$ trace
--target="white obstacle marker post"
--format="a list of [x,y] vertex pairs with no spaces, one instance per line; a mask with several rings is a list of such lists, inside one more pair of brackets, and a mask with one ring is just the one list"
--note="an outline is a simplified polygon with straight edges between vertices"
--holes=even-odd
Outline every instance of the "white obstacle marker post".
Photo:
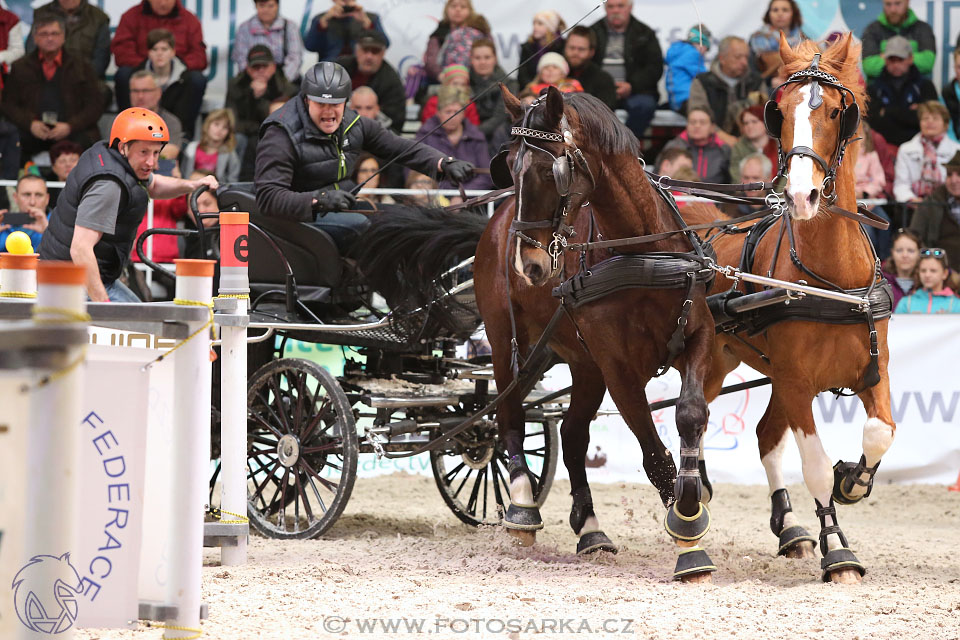
[[176,260],[176,304],[211,308],[210,319],[206,324],[190,323],[191,335],[175,350],[174,365],[175,391],[172,449],[179,458],[178,470],[171,479],[172,495],[170,526],[170,555],[172,559],[167,586],[167,601],[175,606],[176,614],[164,620],[166,638],[194,638],[200,635],[201,587],[204,517],[209,479],[211,370],[209,329],[212,325],[212,279],[215,262],[208,260],[182,260]]
[[248,260],[248,234],[249,214],[245,212],[221,212],[220,217],[220,289],[216,316],[221,328],[221,376],[220,381],[221,407],[221,500],[222,524],[230,525],[233,535],[218,537],[221,547],[221,565],[244,565],[247,560],[247,482],[246,477],[247,425],[246,398],[247,376],[247,334],[249,295]]
[[[27,493],[24,525],[23,566],[35,558],[44,556],[27,569],[34,584],[53,586],[66,576],[77,575],[67,569],[68,553],[76,552],[80,498],[78,482],[81,428],[84,344],[68,347],[61,362],[50,369],[34,369],[29,377],[30,411],[26,463]],[[37,327],[74,325],[86,333],[87,322],[84,268],[71,263],[46,261],[39,264],[36,274],[39,287],[33,314]],[[48,620],[36,621],[35,626],[47,633],[58,633],[58,638],[72,638],[77,604],[85,585],[78,575],[68,586],[79,591],[72,599],[63,598],[62,612],[47,611]],[[38,633],[20,624],[15,638],[37,638]]]
[[38,254],[20,254],[0,253],[0,299],[35,299],[37,294],[37,281],[36,272],[38,261]]

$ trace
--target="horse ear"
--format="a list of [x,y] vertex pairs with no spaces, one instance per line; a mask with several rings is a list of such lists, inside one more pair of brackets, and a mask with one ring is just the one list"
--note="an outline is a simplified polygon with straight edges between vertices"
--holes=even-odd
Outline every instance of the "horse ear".
[[789,65],[797,59],[797,55],[789,44],[783,31],[780,31],[780,41],[779,46],[781,59],[784,65]]
[[546,110],[545,115],[547,119],[547,123],[550,128],[554,128],[559,125],[560,121],[563,116],[564,107],[562,93],[555,87],[551,85],[547,89]]
[[519,100],[509,89],[504,83],[499,83],[499,87],[502,95],[505,107],[512,121],[516,121],[521,119],[523,115],[523,107]]

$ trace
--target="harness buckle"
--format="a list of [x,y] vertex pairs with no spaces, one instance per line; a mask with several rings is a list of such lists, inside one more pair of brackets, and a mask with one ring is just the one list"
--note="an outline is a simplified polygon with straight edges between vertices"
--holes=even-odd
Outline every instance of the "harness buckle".
[[879,356],[878,339],[878,334],[875,329],[870,331],[869,335],[870,341],[870,355],[874,357]]
[[555,232],[553,235],[553,239],[548,246],[547,251],[552,260],[552,268],[556,272],[559,268],[560,257],[567,245],[567,241],[565,237],[560,234]]

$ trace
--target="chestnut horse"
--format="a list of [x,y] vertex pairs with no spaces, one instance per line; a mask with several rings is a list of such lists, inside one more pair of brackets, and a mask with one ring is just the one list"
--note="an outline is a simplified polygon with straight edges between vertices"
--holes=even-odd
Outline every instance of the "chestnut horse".
[[[850,549],[837,519],[834,501],[849,505],[869,493],[876,467],[893,441],[895,427],[891,413],[888,374],[887,319],[876,320],[876,343],[872,348],[869,327],[863,322],[852,324],[825,324],[802,320],[780,322],[753,337],[721,333],[714,344],[713,365],[705,384],[706,397],[715,399],[725,376],[742,361],[772,379],[771,400],[757,427],[760,456],[768,477],[772,503],[771,528],[780,538],[780,552],[813,556],[812,539],[799,527],[786,492],[781,468],[788,427],[792,430],[801,454],[804,483],[814,498],[821,527],[822,579],[838,582],[859,582],[865,570]],[[790,247],[775,225],[757,244],[753,272],[792,282],[803,280],[816,287],[849,289],[871,286],[877,276],[875,255],[858,222],[830,211],[831,207],[857,211],[854,170],[860,145],[853,140],[864,104],[858,69],[861,48],[847,34],[821,54],[814,42],[804,41],[792,50],[781,35],[780,52],[788,74],[803,72],[784,85],[775,105],[767,105],[767,130],[780,140],[786,159],[786,213],[776,224],[793,228],[794,239]],[[856,390],[869,416],[863,428],[863,455],[860,464],[840,463],[833,469],[818,435],[811,406],[816,394],[841,387]],[[719,265],[738,265],[746,238],[742,235],[721,235],[712,241]],[[708,216],[693,210],[683,212],[688,224],[709,222]],[[719,276],[712,286],[712,293],[725,291],[736,283]],[[830,169],[836,172],[832,186],[828,177]],[[820,76],[811,72],[818,59]],[[841,150],[850,142],[845,161]]]

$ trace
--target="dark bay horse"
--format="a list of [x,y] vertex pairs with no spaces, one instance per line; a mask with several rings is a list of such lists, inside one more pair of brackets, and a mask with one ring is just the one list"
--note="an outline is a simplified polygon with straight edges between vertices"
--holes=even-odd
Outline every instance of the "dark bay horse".
[[[476,298],[492,348],[497,389],[506,389],[514,379],[515,353],[521,363],[550,323],[561,302],[550,293],[564,278],[593,267],[612,254],[607,250],[549,253],[555,232],[576,231],[575,240],[625,238],[677,230],[680,222],[647,179],[638,160],[639,142],[600,101],[584,93],[563,97],[553,88],[526,111],[508,90],[502,90],[509,115],[523,126],[506,156],[517,194],[499,207],[476,246],[474,277]],[[697,279],[689,288],[627,288],[580,306],[569,305],[567,314],[560,316],[548,345],[569,365],[572,379],[571,401],[561,428],[564,462],[570,476],[573,502],[569,522],[578,538],[578,553],[617,549],[602,530],[593,506],[585,469],[590,424],[608,388],[624,419],[642,446],[644,469],[668,508],[664,525],[682,548],[674,576],[687,580],[707,580],[715,567],[697,543],[709,527],[708,492],[702,489],[699,459],[700,445],[708,414],[702,387],[713,342],[714,324],[704,299],[704,284]],[[503,522],[510,531],[530,534],[543,527],[523,453],[524,421],[523,394],[515,390],[497,408],[497,422],[510,459],[510,505]],[[644,391],[648,381],[667,363],[681,371],[683,385],[675,419],[681,439],[681,472],[658,436]],[[690,237],[675,235],[651,243],[618,248],[623,258],[638,252],[689,252]],[[411,220],[391,224],[392,232],[380,235],[376,219],[369,232],[372,245],[387,247],[377,236],[401,236],[424,224]],[[388,264],[398,258],[377,250],[371,258]],[[430,256],[408,254],[401,257],[416,263],[430,262]],[[457,226],[456,217],[447,217],[445,225]],[[406,283],[416,289],[416,277]],[[678,352],[671,358],[669,344]],[[417,269],[402,269],[414,276]]]
[[[768,479],[772,503],[771,527],[780,538],[781,554],[799,545],[797,555],[813,555],[811,539],[799,527],[786,492],[781,467],[788,428],[792,431],[800,450],[804,482],[814,498],[821,523],[820,542],[824,581],[859,582],[864,571],[839,527],[833,501],[851,504],[869,492],[878,463],[893,441],[895,426],[891,414],[888,374],[887,319],[877,320],[873,346],[868,324],[827,324],[798,320],[782,322],[753,337],[719,334],[715,343],[711,369],[704,385],[708,400],[716,398],[725,375],[742,362],[772,378],[771,400],[757,428],[760,454]],[[785,198],[788,210],[776,224],[793,226],[795,258],[810,271],[800,269],[777,225],[762,237],[756,249],[753,272],[792,282],[803,280],[816,287],[850,289],[868,287],[876,278],[875,255],[858,222],[829,211],[835,192],[835,206],[848,211],[857,211],[854,171],[859,145],[854,139],[864,103],[858,72],[860,48],[847,33],[818,58],[820,76],[810,71],[819,48],[809,40],[792,49],[781,36],[780,52],[788,74],[806,71],[784,86],[775,105],[767,107],[767,126],[787,154]],[[818,393],[834,388],[856,389],[869,417],[863,429],[863,455],[860,464],[840,463],[833,469],[818,435],[811,404]],[[712,241],[719,265],[738,265],[746,236],[723,235]],[[688,224],[710,222],[709,216],[693,210],[683,211]],[[719,276],[711,292],[723,292],[735,283]],[[827,178],[831,169],[837,173],[831,183]],[[841,151],[850,142],[844,162]]]

